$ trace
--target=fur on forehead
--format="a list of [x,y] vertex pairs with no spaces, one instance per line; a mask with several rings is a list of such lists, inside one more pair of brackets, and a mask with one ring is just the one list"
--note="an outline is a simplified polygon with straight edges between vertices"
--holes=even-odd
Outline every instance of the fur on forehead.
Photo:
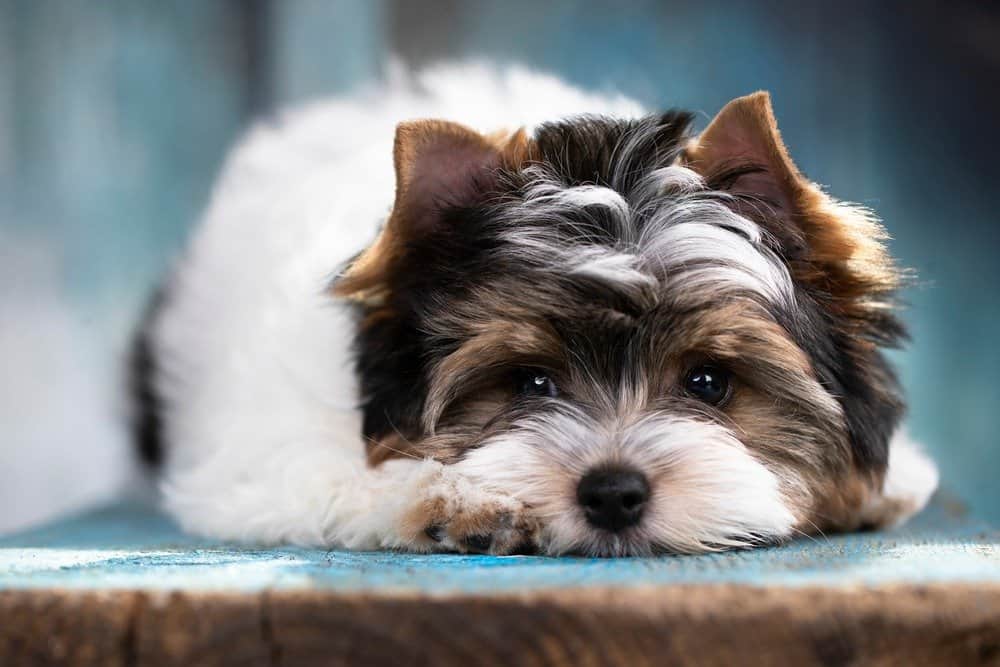
[[583,117],[542,125],[531,137],[520,131],[484,135],[449,121],[421,121],[399,125],[395,149],[397,189],[394,207],[378,239],[336,280],[334,292],[357,301],[361,324],[357,342],[366,436],[419,438],[426,434],[424,416],[433,368],[499,318],[508,322],[544,320],[565,311],[620,325],[657,308],[693,309],[742,299],[768,314],[808,356],[820,386],[841,402],[857,466],[878,473],[885,467],[888,439],[903,410],[895,378],[878,347],[895,344],[903,333],[890,308],[899,277],[882,244],[884,233],[869,212],[831,199],[796,170],[779,135],[767,94],[760,93],[730,102],[700,136],[690,134],[691,114],[676,111],[638,119]]
[[[395,269],[403,268],[406,245],[442,231],[446,218],[458,222],[468,210],[490,202],[520,204],[507,219],[530,213],[536,221],[559,216],[585,216],[584,239],[627,244],[640,225],[602,226],[598,219],[617,213],[620,221],[637,213],[657,195],[686,196],[697,212],[711,199],[736,213],[717,226],[723,229],[734,228],[776,250],[797,281],[810,287],[832,311],[846,316],[859,335],[879,338],[888,324],[883,316],[901,279],[883,244],[885,233],[870,211],[834,200],[800,174],[783,144],[766,92],[731,101],[700,136],[690,137],[691,114],[676,112],[630,120],[584,117],[544,125],[530,138],[522,130],[484,135],[450,121],[419,121],[400,124],[394,148],[398,193],[389,219],[377,241],[356,260],[335,285],[337,294],[359,297],[387,288]],[[607,256],[590,267],[606,269],[626,261],[622,256]],[[702,180],[685,177],[680,171],[653,173],[669,166],[691,168]]]

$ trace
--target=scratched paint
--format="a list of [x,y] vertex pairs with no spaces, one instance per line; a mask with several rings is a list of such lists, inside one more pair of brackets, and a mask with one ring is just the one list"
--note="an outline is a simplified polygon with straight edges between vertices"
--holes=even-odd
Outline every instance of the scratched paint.
[[285,547],[268,549],[206,541],[184,535],[163,516],[147,508],[119,504],[31,531],[0,539],[0,589],[56,587],[84,589],[111,588],[210,590],[316,589],[346,591],[404,591],[428,594],[510,592],[551,588],[693,583],[727,583],[793,587],[806,585],[845,586],[865,584],[1000,581],[1000,532],[982,523],[948,516],[939,506],[933,508],[908,527],[899,531],[801,540],[782,547],[697,556],[617,559],[420,555],[383,552],[351,552]]

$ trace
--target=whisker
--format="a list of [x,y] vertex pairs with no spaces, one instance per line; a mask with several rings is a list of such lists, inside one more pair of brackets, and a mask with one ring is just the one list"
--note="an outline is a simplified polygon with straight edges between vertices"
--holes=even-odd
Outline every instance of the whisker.
[[[407,451],[393,447],[384,442],[365,436],[366,440],[376,446],[381,447],[398,454],[416,460],[422,460],[425,458]],[[405,437],[392,421],[386,413],[385,415],[386,419],[390,426],[399,438],[405,443],[415,449],[416,445],[411,441]]]
[[393,447],[381,441],[376,440],[372,438],[366,438],[366,440],[375,446],[383,448],[403,456],[417,460],[422,460],[422,458],[410,452]]
[[792,528],[794,531],[818,544],[830,545],[830,541],[829,537],[812,521],[808,519],[804,520],[810,524],[823,539],[823,543],[815,537],[799,529]]

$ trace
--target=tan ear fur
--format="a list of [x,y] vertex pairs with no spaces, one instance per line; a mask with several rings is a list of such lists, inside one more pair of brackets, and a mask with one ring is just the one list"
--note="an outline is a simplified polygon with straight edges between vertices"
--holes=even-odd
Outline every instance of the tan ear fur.
[[791,228],[778,237],[794,237],[801,247],[787,248],[787,257],[797,278],[809,282],[831,294],[845,313],[863,305],[857,302],[891,292],[898,286],[900,276],[884,248],[885,232],[873,215],[866,209],[836,201],[803,176],[792,160],[779,132],[768,93],[761,91],[733,100],[724,107],[706,129],[686,148],[685,163],[709,181],[717,180],[736,167],[752,165],[760,170],[741,175],[723,188],[741,195],[758,195],[776,208],[777,217]]
[[790,157],[781,139],[767,92],[761,91],[730,101],[717,115],[706,129],[686,149],[688,165],[708,180],[712,180],[729,168],[750,163],[764,168],[768,171],[763,177],[770,192],[764,193],[778,199],[780,204],[790,207],[803,179]]
[[374,243],[361,254],[335,283],[333,288],[336,295],[365,300],[379,297],[391,268],[401,256],[407,242],[432,228],[434,208],[442,201],[458,203],[473,195],[477,177],[484,177],[497,168],[520,164],[531,158],[531,143],[523,129],[484,135],[458,123],[440,120],[419,120],[400,123],[397,127],[394,145],[394,162],[396,177],[396,196],[390,216]]

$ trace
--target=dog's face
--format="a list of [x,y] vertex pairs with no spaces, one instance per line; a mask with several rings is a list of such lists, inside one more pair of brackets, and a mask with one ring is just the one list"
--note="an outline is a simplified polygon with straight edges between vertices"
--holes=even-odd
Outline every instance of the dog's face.
[[675,112],[631,121],[584,117],[544,126],[533,135],[484,136],[455,124],[431,121],[402,125],[396,137],[397,201],[380,238],[342,276],[335,289],[359,302],[358,364],[371,463],[399,455],[430,457],[456,466],[482,486],[511,494],[530,506],[541,523],[541,550],[606,555],[701,551],[773,541],[801,532],[856,527],[860,508],[880,485],[887,461],[887,442],[902,410],[895,379],[878,350],[903,334],[889,307],[898,276],[880,243],[881,229],[865,212],[834,202],[798,173],[779,139],[766,95],[759,94],[731,102],[699,137],[688,136],[689,115]]

